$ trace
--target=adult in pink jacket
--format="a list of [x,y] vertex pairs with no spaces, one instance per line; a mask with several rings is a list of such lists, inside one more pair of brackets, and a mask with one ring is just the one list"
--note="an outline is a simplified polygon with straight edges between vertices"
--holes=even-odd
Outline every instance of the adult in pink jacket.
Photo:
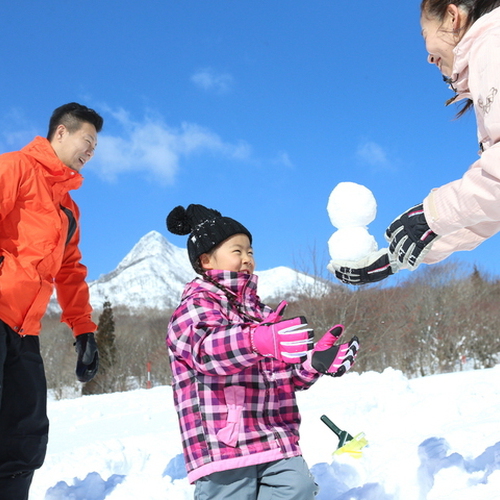
[[37,137],[21,150],[0,155],[0,499],[5,500],[26,500],[34,471],[43,464],[48,438],[48,421],[46,413],[47,388],[38,335],[41,328],[41,322],[54,288],[62,311],[62,320],[71,328],[76,339],[77,361],[76,375],[81,382],[89,381],[97,372],[98,356],[94,333],[96,326],[92,321],[85,267],[80,262],[81,256],[78,246],[80,236],[78,208],[68,192],[81,186],[83,179],[79,171],[92,157],[97,143],[97,134],[102,128],[103,120],[95,111],[76,103],[69,103],[57,108],[51,117],[47,138]]
[[473,107],[476,116],[478,141],[480,146],[480,157],[465,173],[461,178],[431,191],[422,203],[411,208],[395,219],[385,232],[389,246],[357,262],[331,261],[328,267],[342,282],[354,285],[377,282],[402,269],[414,270],[422,263],[431,264],[441,261],[456,251],[473,249],[485,240],[500,231],[500,0],[423,0],[421,4],[421,27],[427,50],[429,63],[436,65],[455,94],[449,102],[465,102],[458,115]]

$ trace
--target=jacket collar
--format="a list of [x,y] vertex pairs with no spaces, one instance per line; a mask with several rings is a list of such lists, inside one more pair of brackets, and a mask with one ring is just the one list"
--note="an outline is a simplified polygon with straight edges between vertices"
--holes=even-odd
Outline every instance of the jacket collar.
[[[211,271],[207,271],[207,275],[237,297],[241,301],[248,298],[257,296],[258,275],[253,274],[216,270]],[[197,277],[187,285],[183,295],[184,298],[202,290],[208,291],[212,293],[222,294],[223,293],[216,285],[201,277]]]
[[67,191],[79,188],[83,182],[83,178],[80,173],[73,170],[65,165],[57,156],[48,140],[42,137],[38,136],[21,150],[25,154],[33,157],[41,168],[42,173],[48,182],[53,185],[64,185],[64,190]]

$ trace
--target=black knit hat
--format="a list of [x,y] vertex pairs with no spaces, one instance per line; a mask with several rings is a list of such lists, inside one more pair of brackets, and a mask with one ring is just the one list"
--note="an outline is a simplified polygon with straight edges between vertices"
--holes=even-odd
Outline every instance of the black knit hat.
[[252,240],[251,233],[241,224],[235,220],[221,215],[218,211],[204,207],[203,205],[191,204],[186,209],[182,206],[178,206],[171,211],[166,220],[167,228],[172,234],[183,235],[189,234],[187,245],[188,253],[190,261],[195,271],[199,270],[198,260],[201,255],[209,252],[218,245],[230,237],[236,234],[245,234],[249,239],[251,244]]

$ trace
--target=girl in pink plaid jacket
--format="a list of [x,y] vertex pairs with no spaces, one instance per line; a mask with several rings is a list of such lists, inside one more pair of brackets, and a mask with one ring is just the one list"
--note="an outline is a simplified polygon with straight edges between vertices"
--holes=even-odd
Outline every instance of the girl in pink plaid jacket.
[[294,500],[312,500],[317,492],[317,487],[302,457],[298,442],[300,418],[294,391],[308,389],[322,373],[338,376],[349,370],[359,349],[356,337],[346,344],[334,345],[344,329],[339,325],[333,328],[313,347],[313,332],[302,317],[283,320],[284,302],[274,311],[259,301],[250,233],[242,224],[202,205],[191,205],[186,209],[177,206],[167,217],[167,228],[175,234],[188,234],[188,254],[193,267],[201,276],[186,285],[180,303],[169,323],[167,339],[171,362],[175,405],[178,415],[189,482],[196,483],[195,499],[269,499],[278,492],[280,498]]

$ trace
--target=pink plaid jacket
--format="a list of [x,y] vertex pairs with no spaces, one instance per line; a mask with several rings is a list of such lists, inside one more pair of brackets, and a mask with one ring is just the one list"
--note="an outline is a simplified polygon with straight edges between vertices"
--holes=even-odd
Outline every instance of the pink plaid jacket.
[[241,305],[241,312],[228,299],[224,292],[208,281],[198,278],[187,284],[180,303],[169,323],[167,339],[172,369],[175,406],[178,414],[185,459],[190,483],[212,473],[302,455],[298,444],[300,417],[294,391],[309,388],[320,375],[315,371],[307,371],[300,365],[289,365],[270,358],[265,358],[252,351],[250,340],[250,326],[267,318],[274,321],[278,319],[272,309],[261,303],[256,292],[258,276],[226,271],[208,271],[209,276],[228,289]]

